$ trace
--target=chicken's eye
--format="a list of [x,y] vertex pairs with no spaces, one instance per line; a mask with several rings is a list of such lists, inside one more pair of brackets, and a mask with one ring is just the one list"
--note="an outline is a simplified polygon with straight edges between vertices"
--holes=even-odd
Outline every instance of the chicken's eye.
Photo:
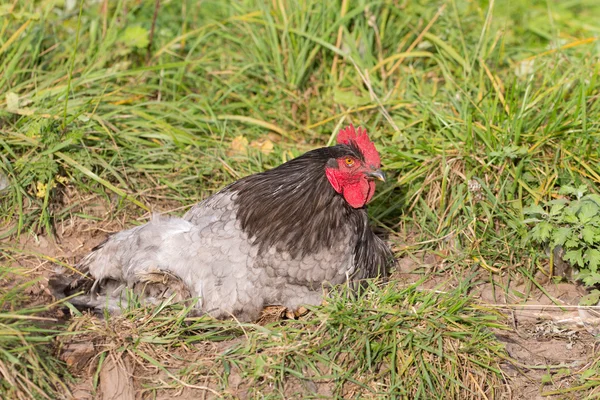
[[349,157],[347,157],[347,159],[346,157],[344,161],[346,165],[346,166],[351,167],[353,166],[355,162],[353,158]]

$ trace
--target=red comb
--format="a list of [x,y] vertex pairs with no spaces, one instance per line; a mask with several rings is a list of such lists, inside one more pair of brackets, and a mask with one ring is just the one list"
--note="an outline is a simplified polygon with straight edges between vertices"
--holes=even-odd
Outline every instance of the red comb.
[[371,142],[365,129],[359,127],[356,131],[352,124],[343,129],[341,129],[337,137],[337,144],[345,144],[349,145],[352,141],[361,152],[367,164],[372,165],[379,169],[380,165],[380,157],[373,142]]

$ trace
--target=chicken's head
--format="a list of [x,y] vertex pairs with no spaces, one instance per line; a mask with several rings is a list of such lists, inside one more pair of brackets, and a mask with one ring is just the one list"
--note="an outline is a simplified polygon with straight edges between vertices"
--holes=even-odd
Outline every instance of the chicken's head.
[[343,145],[347,151],[342,156],[330,159],[326,166],[325,173],[334,190],[343,195],[347,203],[354,208],[360,208],[370,201],[374,193],[376,180],[384,181],[385,177],[380,168],[381,164],[379,154],[363,128],[356,129],[351,125],[339,132],[337,140],[338,145]]

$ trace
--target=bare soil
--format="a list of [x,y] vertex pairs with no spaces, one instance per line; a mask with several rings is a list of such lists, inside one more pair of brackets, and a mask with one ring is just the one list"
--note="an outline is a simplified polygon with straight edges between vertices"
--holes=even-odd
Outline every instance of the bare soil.
[[[502,275],[496,275],[492,283],[484,279],[472,289],[471,296],[482,306],[501,313],[506,317],[507,325],[506,329],[496,331],[496,338],[505,345],[507,358],[501,365],[505,378],[505,398],[534,400],[543,399],[578,399],[581,394],[553,394],[561,389],[582,385],[573,375],[584,370],[597,358],[598,338],[600,331],[600,313],[595,309],[579,306],[579,301],[587,292],[579,285],[572,282],[553,282],[540,276],[535,277],[537,282],[546,281],[540,288],[528,279],[506,273]],[[446,291],[459,285],[463,276],[445,268],[443,257],[433,254],[419,254],[401,258],[392,278],[411,285],[424,276],[428,276],[421,286],[425,290]]]

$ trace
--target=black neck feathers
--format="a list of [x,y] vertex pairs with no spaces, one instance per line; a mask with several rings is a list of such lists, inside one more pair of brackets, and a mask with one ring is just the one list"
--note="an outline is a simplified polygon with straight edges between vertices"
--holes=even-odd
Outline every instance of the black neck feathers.
[[227,190],[238,192],[236,197],[237,215],[243,230],[260,245],[259,252],[265,251],[274,246],[280,251],[288,251],[293,258],[317,252],[324,248],[330,248],[339,241],[346,239],[347,234],[354,236],[350,242],[353,248],[355,263],[359,270],[367,268],[368,272],[364,278],[378,275],[378,265],[371,265],[377,263],[383,265],[389,251],[383,242],[375,237],[369,226],[365,208],[355,209],[348,205],[342,196],[333,189],[325,174],[325,167],[330,160],[349,155],[360,157],[355,148],[345,145],[339,145],[314,150],[268,171],[246,177],[230,185]]

